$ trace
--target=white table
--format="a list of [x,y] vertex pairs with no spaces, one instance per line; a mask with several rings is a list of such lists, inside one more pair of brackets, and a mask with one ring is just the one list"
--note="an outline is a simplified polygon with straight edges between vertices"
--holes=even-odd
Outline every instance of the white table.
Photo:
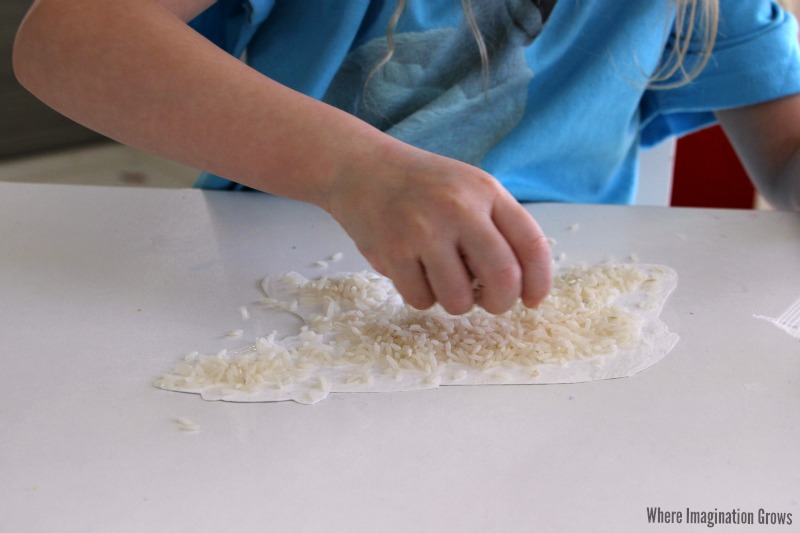
[[[242,319],[239,307],[259,299],[258,283],[265,274],[295,270],[314,276],[313,262],[341,250],[346,258],[335,266],[343,272],[368,268],[349,240],[328,215],[316,208],[260,194],[11,184],[0,184],[0,521],[1,531],[192,531],[370,531],[543,531],[594,532],[709,531],[706,525],[647,524],[647,506],[667,510],[771,512],[793,513],[793,525],[764,530],[796,531],[800,522],[800,341],[754,314],[776,317],[800,297],[800,216],[782,213],[603,206],[534,205],[530,209],[569,261],[594,261],[636,253],[642,262],[667,264],[679,272],[679,284],[661,317],[682,339],[661,363],[631,378],[571,385],[456,387],[421,392],[334,395],[317,405],[205,402],[199,396],[158,390],[150,383],[190,350],[209,351],[244,343],[222,337],[231,328],[244,327],[250,337],[270,325]],[[202,427],[196,434],[178,430],[175,417],[188,417]]]

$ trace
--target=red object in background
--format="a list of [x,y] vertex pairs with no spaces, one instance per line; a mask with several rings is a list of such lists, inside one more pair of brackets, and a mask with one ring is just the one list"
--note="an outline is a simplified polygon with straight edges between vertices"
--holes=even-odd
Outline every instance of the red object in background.
[[671,205],[683,207],[734,208],[753,209],[755,200],[755,190],[732,147],[719,126],[715,126],[678,139],[673,179]]

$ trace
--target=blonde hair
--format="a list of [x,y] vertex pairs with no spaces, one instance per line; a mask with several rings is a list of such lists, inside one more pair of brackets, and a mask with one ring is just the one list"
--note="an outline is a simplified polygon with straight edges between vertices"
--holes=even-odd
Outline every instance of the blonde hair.
[[[390,62],[394,54],[395,48],[394,36],[397,25],[402,14],[405,10],[407,4],[407,0],[398,0],[395,8],[391,16],[387,25],[386,37],[387,43],[387,52],[378,64],[371,70],[366,79],[365,89],[373,77],[386,65]],[[479,51],[484,79],[485,84],[488,80],[489,58],[487,48],[474,14],[472,6],[472,0],[461,0],[462,6],[466,19],[475,39]]]
[[[719,22],[719,0],[673,0],[676,12],[673,27],[673,36],[674,42],[670,54],[662,63],[650,79],[650,88],[666,89],[684,85],[696,77],[705,67],[710,59],[716,39]],[[692,50],[698,34],[700,38],[701,46],[698,60],[694,61],[690,68],[686,68],[686,60]],[[676,75],[680,77],[675,81],[671,81]]]
[[[656,70],[649,80],[650,87],[660,89],[672,88],[688,83],[704,69],[710,58],[716,39],[719,21],[719,0],[672,0],[675,13],[673,34],[674,44],[669,55]],[[407,0],[399,0],[386,27],[387,52],[378,64],[371,70],[366,79],[365,88],[376,73],[392,60],[395,49],[394,35],[399,20],[407,5]],[[488,78],[489,58],[486,45],[474,15],[472,0],[461,0],[465,18],[475,38],[479,53],[485,82]],[[690,68],[686,68],[687,58],[693,50],[696,34],[700,35],[702,44],[698,60],[693,62]],[[677,81],[672,81],[676,75],[681,75]]]

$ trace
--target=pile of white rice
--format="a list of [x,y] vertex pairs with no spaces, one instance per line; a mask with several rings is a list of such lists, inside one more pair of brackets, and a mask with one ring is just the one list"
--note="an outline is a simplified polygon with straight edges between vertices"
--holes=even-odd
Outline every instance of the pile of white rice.
[[[439,305],[423,312],[404,305],[389,279],[367,271],[309,280],[296,273],[270,277],[263,284],[268,296],[263,305],[295,314],[305,321],[299,334],[281,338],[277,331],[231,353],[224,351],[214,355],[189,354],[181,365],[157,381],[156,386],[171,390],[203,393],[204,398],[243,401],[268,401],[290,399],[313,404],[332,391],[373,391],[430,388],[443,384],[497,383],[542,383],[542,372],[557,367],[562,374],[577,363],[589,361],[594,369],[621,352],[652,356],[644,349],[655,344],[643,334],[645,323],[654,321],[666,296],[673,286],[674,272],[660,266],[606,263],[590,267],[578,266],[564,269],[557,274],[552,292],[537,309],[528,309],[520,303],[507,313],[495,316],[477,308],[462,316],[449,315]],[[665,333],[667,328],[655,328],[656,333]]]

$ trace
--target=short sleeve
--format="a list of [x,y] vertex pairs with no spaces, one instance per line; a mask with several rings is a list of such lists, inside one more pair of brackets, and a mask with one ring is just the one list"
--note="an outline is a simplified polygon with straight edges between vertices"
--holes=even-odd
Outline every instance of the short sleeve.
[[241,55],[254,34],[270,13],[274,7],[275,0],[218,0],[217,2],[190,22],[190,26],[222,49],[237,57]]
[[[796,19],[774,2],[766,0],[720,0],[720,16],[718,36],[709,62],[700,74],[689,83],[671,89],[651,89],[646,91],[642,104],[642,124],[641,139],[643,147],[653,145],[669,136],[685,134],[715,122],[714,110],[745,106],[800,93],[800,51],[798,45],[798,29]],[[696,40],[692,43],[687,60],[687,68],[699,60],[702,43]]]

